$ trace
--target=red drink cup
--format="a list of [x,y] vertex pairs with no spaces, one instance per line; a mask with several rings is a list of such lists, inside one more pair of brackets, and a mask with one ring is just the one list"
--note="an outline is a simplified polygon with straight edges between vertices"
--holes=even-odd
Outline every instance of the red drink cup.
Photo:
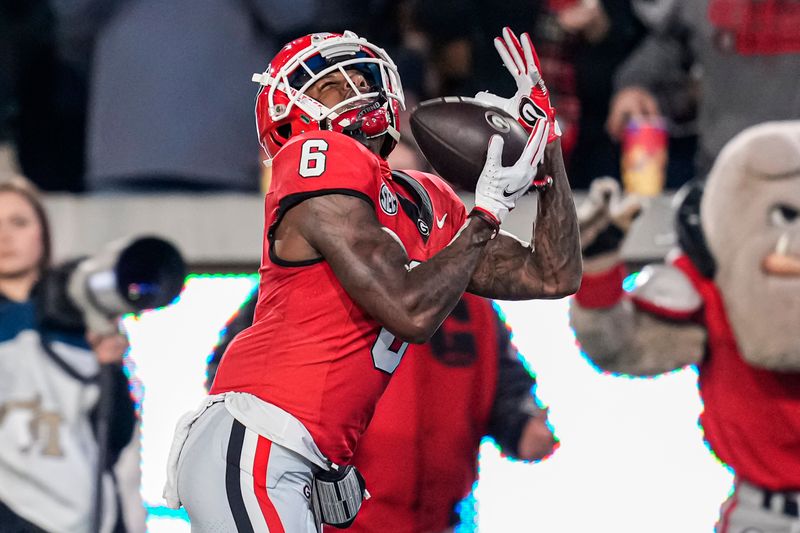
[[666,168],[668,153],[668,135],[663,121],[657,120],[633,119],[626,128],[622,142],[622,182],[626,192],[646,196],[657,196],[663,191],[666,175]]
[[548,7],[551,12],[557,13],[564,10],[575,6],[580,4],[582,0],[548,0]]

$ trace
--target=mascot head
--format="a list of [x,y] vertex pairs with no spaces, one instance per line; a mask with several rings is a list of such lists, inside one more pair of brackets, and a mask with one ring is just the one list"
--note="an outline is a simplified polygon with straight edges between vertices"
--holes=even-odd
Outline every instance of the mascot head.
[[730,322],[743,355],[751,364],[775,370],[799,371],[800,365],[800,121],[766,123],[745,130],[730,141],[719,155],[708,177],[700,208],[703,231],[716,267],[714,278],[722,294]]

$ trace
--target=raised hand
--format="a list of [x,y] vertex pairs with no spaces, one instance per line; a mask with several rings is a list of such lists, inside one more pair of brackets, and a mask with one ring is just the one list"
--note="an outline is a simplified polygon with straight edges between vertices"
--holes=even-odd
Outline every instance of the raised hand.
[[488,92],[480,92],[475,95],[476,99],[502,109],[517,119],[528,131],[532,131],[539,118],[547,118],[550,128],[548,143],[559,137],[561,132],[555,116],[555,111],[550,102],[548,91],[541,76],[539,60],[528,33],[523,33],[519,40],[509,27],[504,27],[502,37],[495,38],[494,44],[505,66],[514,78],[517,86],[517,91],[511,99],[503,98]]
[[475,208],[486,214],[499,226],[503,219],[514,207],[517,200],[528,191],[532,184],[544,155],[550,128],[549,122],[542,118],[535,123],[522,154],[513,166],[503,167],[501,160],[504,142],[502,137],[495,135],[490,140],[485,164],[477,183],[475,195]]
[[642,201],[638,196],[630,194],[623,195],[618,182],[614,178],[606,177],[592,180],[587,198],[579,205],[577,212],[585,270],[601,270],[613,265],[618,259],[618,252],[631,224],[642,208]]

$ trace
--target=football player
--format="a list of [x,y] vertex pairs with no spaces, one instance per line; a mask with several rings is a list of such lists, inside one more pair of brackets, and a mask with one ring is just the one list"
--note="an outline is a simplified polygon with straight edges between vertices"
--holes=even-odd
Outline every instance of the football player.
[[[490,300],[466,293],[427,343],[411,345],[381,398],[367,430],[360,438],[352,462],[367,480],[371,497],[362,507],[350,528],[354,533],[383,532],[390,523],[392,533],[445,532],[458,523],[457,505],[471,490],[477,478],[477,458],[480,442],[485,435],[492,437],[506,456],[525,461],[543,460],[556,450],[557,442],[547,418],[547,409],[541,408],[535,393],[536,383],[511,340],[511,333]],[[219,363],[228,345],[237,334],[252,324],[257,300],[255,293],[226,325],[222,337],[208,363],[208,385],[212,383]]]
[[[352,523],[366,493],[362,477],[348,464],[381,395],[411,342],[420,343],[430,338],[466,290],[482,296],[508,299],[559,298],[577,291],[581,274],[581,258],[574,204],[563,166],[552,110],[541,98],[543,89],[530,46],[515,47],[510,57],[521,61],[513,74],[529,80],[508,105],[533,99],[542,113],[530,120],[530,138],[519,160],[507,168],[501,162],[503,142],[499,135],[491,139],[484,168],[476,186],[475,207],[469,214],[455,193],[438,177],[417,171],[392,171],[385,160],[399,139],[398,115],[405,101],[395,64],[383,50],[350,32],[312,34],[288,43],[255,80],[262,85],[255,104],[258,136],[272,166],[272,181],[266,199],[265,228],[258,300],[253,325],[235,338],[222,359],[210,395],[198,411],[179,421],[170,457],[165,497],[173,508],[183,503],[196,531],[317,531],[321,522],[341,527]],[[499,231],[502,220],[532,185],[542,162],[550,184],[539,192],[535,247]]]

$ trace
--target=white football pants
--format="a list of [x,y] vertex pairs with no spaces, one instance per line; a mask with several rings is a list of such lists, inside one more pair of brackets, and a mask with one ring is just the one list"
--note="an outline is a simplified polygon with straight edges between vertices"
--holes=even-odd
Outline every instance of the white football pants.
[[313,474],[319,469],[300,455],[269,440],[248,429],[230,415],[222,402],[218,402],[207,409],[192,425],[178,463],[177,488],[182,502],[190,517],[192,533],[266,533],[318,533],[321,529],[314,518],[310,503]]

